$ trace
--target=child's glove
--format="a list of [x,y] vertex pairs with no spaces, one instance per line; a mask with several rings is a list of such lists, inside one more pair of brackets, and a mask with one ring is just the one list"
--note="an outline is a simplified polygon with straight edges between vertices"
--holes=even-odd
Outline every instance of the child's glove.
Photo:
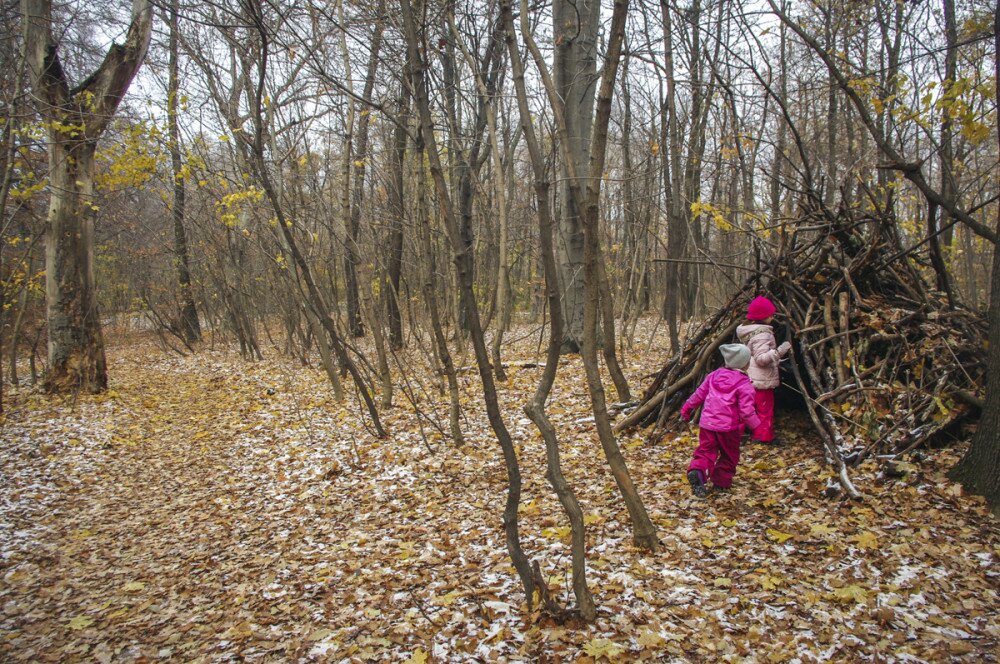
[[780,356],[785,356],[790,351],[791,347],[791,342],[786,341],[778,346],[777,351]]

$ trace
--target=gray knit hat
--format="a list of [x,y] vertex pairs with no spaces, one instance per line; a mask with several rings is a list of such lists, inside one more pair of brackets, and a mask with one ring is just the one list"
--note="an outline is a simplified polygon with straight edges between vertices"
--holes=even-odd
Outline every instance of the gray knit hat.
[[720,346],[719,350],[723,356],[726,367],[736,369],[742,369],[749,365],[751,356],[749,348],[743,344],[726,344]]

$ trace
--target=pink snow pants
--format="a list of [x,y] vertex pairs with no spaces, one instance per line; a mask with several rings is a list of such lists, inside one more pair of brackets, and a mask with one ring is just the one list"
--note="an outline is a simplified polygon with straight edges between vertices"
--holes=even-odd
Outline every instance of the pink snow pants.
[[695,451],[691,462],[687,471],[696,470],[701,471],[704,478],[711,479],[712,483],[721,488],[725,489],[730,487],[739,461],[742,429],[723,432],[709,430],[701,428],[699,438],[699,444]]
[[768,389],[766,390],[755,390],[755,395],[754,399],[756,412],[760,420],[760,425],[751,432],[751,439],[761,442],[769,443],[774,440],[774,389]]

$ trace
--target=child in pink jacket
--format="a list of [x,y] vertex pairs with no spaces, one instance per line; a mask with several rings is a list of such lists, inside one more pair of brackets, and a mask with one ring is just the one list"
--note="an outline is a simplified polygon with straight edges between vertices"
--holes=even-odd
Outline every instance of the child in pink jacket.
[[779,361],[788,354],[792,344],[786,341],[777,347],[773,329],[770,324],[776,312],[776,307],[767,297],[759,296],[749,303],[747,314],[748,323],[738,326],[736,332],[738,339],[750,349],[751,361],[748,371],[749,377],[755,389],[755,408],[761,424],[751,430],[752,442],[771,443],[775,442],[773,423],[774,419],[774,390],[780,385]]
[[707,495],[706,481],[710,479],[717,488],[729,489],[738,464],[743,425],[754,429],[761,423],[754,409],[754,387],[744,372],[750,363],[750,350],[744,344],[727,344],[720,347],[726,366],[710,373],[682,407],[681,418],[687,422],[697,407],[704,404],[700,420],[699,443],[688,469],[687,477],[695,496],[702,498]]

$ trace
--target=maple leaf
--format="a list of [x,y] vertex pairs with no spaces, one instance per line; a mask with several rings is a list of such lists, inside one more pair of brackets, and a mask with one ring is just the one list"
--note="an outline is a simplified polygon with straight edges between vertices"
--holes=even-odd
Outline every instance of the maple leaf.
[[767,528],[767,535],[776,542],[780,544],[793,537],[793,534],[785,533],[771,528]]
[[863,588],[857,585],[851,585],[834,589],[830,594],[832,599],[839,602],[846,603],[854,602],[859,603],[864,602],[867,598],[867,591]]
[[542,535],[548,539],[562,541],[568,541],[571,537],[572,527],[567,525],[568,526],[552,527],[546,528],[541,531]]
[[642,647],[651,649],[656,648],[664,643],[663,637],[656,631],[650,629],[646,629],[638,636],[637,641]]
[[824,524],[813,524],[810,528],[810,535],[815,537],[819,537],[824,536],[836,532],[836,528],[831,527]]
[[783,579],[780,577],[769,575],[765,575],[760,578],[761,587],[765,590],[773,590],[783,583]]
[[596,637],[585,644],[583,649],[588,654],[597,659],[601,657],[605,657],[610,660],[616,657],[625,650],[608,639],[598,638]]
[[405,660],[404,664],[426,664],[428,661],[428,653],[421,648],[417,648],[409,658]]
[[123,586],[122,590],[130,593],[138,592],[144,589],[146,585],[144,582],[136,581],[131,582],[127,583]]
[[877,549],[879,545],[878,540],[875,534],[869,531],[864,532],[854,536],[851,539],[856,542],[860,549]]
[[732,579],[725,577],[718,577],[714,579],[713,583],[715,587],[723,588],[727,588],[732,586]]

